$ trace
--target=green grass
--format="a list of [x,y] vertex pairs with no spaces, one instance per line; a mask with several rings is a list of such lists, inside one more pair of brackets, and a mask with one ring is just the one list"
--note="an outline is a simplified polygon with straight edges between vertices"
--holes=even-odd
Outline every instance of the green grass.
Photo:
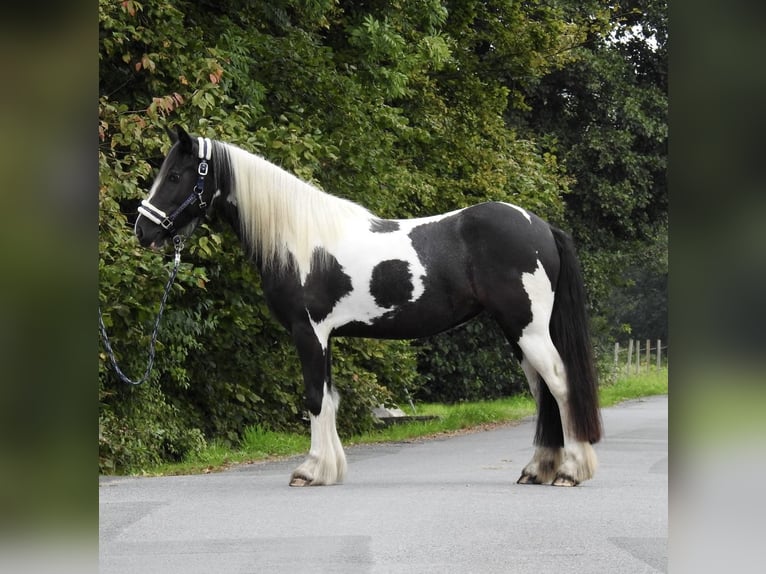
[[255,427],[250,427],[245,431],[242,443],[242,448],[249,456],[257,458],[265,458],[289,455],[309,450],[310,440],[309,436],[293,434],[283,433],[263,429],[257,426]]
[[439,418],[428,420],[397,424],[362,435],[352,437],[345,442],[349,444],[359,444],[403,441],[494,424],[516,421],[534,414],[534,402],[530,396],[523,395],[509,398],[452,405],[436,404],[424,404],[417,407],[417,416],[434,416]]
[[646,396],[668,394],[668,369],[666,367],[659,370],[652,370],[642,373],[623,376],[614,383],[601,386],[599,390],[600,406],[605,407],[611,406],[624,401]]
[[218,441],[213,441],[200,451],[187,456],[184,461],[176,463],[165,463],[143,473],[149,475],[175,475],[207,473],[222,470],[232,465],[292,455],[309,451],[310,436],[301,434],[278,432],[263,429],[257,426],[246,428],[242,442],[238,448],[231,448]]
[[[366,434],[343,439],[345,445],[406,441],[459,431],[518,421],[535,413],[534,401],[527,394],[503,399],[449,405],[439,404],[422,404],[417,407],[417,414],[438,417],[434,419],[393,425]],[[276,432],[257,427],[251,427],[246,430],[241,444],[236,448],[230,448],[217,441],[213,441],[204,449],[187,457],[183,462],[163,464],[143,473],[150,475],[198,474],[222,470],[231,465],[306,453],[310,445],[309,433],[301,434]],[[664,369],[625,377],[612,384],[603,385],[599,390],[601,407],[608,407],[623,401],[651,395],[668,393],[668,371]]]

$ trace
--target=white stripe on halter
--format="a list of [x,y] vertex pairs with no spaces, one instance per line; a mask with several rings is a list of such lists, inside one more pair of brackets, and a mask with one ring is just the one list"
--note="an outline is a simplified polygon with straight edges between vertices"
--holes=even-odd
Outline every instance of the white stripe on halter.
[[212,143],[210,138],[206,138],[198,137],[198,155],[199,159],[211,160],[212,151]]
[[152,205],[148,200],[143,200],[140,207],[138,209],[138,213],[146,217],[156,224],[161,225],[163,220],[167,219],[167,214],[161,210]]

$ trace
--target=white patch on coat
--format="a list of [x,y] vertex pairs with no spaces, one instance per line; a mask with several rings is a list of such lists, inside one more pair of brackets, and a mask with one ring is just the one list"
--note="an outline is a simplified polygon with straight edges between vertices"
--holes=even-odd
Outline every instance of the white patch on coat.
[[536,270],[532,273],[522,273],[522,283],[530,301],[532,316],[532,320],[524,329],[518,342],[523,352],[524,356],[535,370],[540,374],[547,383],[555,397],[566,395],[566,383],[565,372],[562,360],[552,341],[550,333],[550,322],[554,301],[554,290],[541,262],[538,259]]
[[[412,285],[412,291],[408,302],[415,302],[424,294],[426,270],[413,245],[409,234],[414,228],[424,224],[435,222],[455,214],[459,211],[425,218],[402,220],[395,220],[399,227],[396,231],[382,233],[370,231],[372,220],[359,221],[349,226],[344,238],[331,247],[322,246],[335,257],[345,274],[351,279],[352,291],[337,301],[330,314],[320,322],[311,322],[320,341],[328,339],[333,330],[353,321],[370,324],[393,310],[378,305],[370,291],[373,269],[384,260],[401,260],[407,263]],[[306,276],[301,276],[301,282],[305,283]]]
[[542,332],[548,332],[549,326],[554,300],[554,290],[542,264],[538,258],[536,268],[533,273],[522,273],[522,282],[524,289],[529,297],[533,319],[531,323],[526,327],[522,333],[522,338],[527,331]]

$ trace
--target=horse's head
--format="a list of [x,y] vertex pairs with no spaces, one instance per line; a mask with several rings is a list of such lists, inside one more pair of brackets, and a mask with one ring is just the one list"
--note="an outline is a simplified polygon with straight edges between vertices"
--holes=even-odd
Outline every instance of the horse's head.
[[169,240],[176,236],[184,237],[190,235],[204,217],[206,210],[212,202],[214,191],[213,178],[207,176],[212,172],[211,160],[212,150],[212,143],[209,139],[193,138],[181,127],[177,127],[177,133],[171,133],[173,145],[167,155],[153,184],[147,199],[142,201],[135,225],[135,234],[143,247],[160,248]]

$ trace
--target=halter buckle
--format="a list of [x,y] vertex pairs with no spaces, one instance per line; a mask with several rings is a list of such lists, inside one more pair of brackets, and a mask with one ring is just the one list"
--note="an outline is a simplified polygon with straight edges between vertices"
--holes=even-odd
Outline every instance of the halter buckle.
[[171,219],[166,217],[160,224],[165,230],[170,230],[173,226],[173,222]]
[[180,234],[174,236],[172,240],[174,245],[175,254],[174,259],[174,263],[177,267],[178,263],[179,265],[181,252],[184,247],[184,238]]
[[198,169],[198,173],[199,175],[205,177],[208,173],[208,165],[206,161],[202,160],[199,164]]

